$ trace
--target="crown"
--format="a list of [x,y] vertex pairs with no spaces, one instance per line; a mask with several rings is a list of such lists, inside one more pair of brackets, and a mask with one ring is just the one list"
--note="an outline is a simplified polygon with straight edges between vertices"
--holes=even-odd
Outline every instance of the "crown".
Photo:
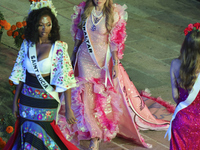
[[196,22],[198,23],[190,24],[189,24],[187,28],[185,28],[184,32],[185,36],[190,32],[194,30],[200,31],[200,23]]
[[49,7],[54,15],[57,16],[57,12],[51,0],[39,0],[41,1],[37,2],[32,1],[32,4],[30,6],[29,13],[34,10],[35,10],[45,7]]

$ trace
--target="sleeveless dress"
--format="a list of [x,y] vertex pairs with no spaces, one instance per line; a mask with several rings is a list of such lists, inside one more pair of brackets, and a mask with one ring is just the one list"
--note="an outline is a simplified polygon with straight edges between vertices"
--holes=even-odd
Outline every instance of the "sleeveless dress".
[[96,27],[96,31],[92,31],[92,18],[90,15],[86,21],[86,25],[87,33],[92,45],[94,54],[92,58],[88,49],[86,37],[82,30],[77,27],[77,25],[80,21],[80,17],[84,10],[85,2],[81,2],[78,6],[75,6],[75,12],[72,16],[73,21],[72,30],[72,36],[76,39],[83,41],[78,50],[76,58],[77,58],[74,72],[77,82],[78,87],[72,89],[72,108],[78,121],[76,125],[69,125],[64,118],[64,103],[62,103],[58,124],[62,132],[68,140],[73,143],[78,144],[80,140],[88,140],[92,138],[98,137],[104,141],[110,141],[117,135],[127,138],[145,147],[151,147],[151,145],[146,143],[140,134],[138,129],[149,130],[147,129],[156,130],[166,130],[169,125],[169,121],[159,120],[154,118],[148,109],[136,88],[129,78],[121,63],[118,65],[119,69],[119,75],[117,79],[110,79],[113,65],[111,58],[106,65],[106,61],[108,46],[110,46],[110,51],[118,51],[118,58],[121,59],[123,55],[124,44],[126,36],[125,28],[127,19],[126,6],[122,6],[117,4],[113,4],[114,10],[114,26],[112,29],[110,34],[108,34],[105,25],[105,16]]
[[[200,112],[200,92],[199,92],[195,99],[190,105],[185,108],[181,110],[177,113],[175,118],[172,123],[171,135],[170,146],[170,150],[199,150],[200,148],[200,123],[200,116],[199,118]],[[179,87],[179,96],[178,103],[179,103],[185,100],[189,96],[188,91],[185,90]]]

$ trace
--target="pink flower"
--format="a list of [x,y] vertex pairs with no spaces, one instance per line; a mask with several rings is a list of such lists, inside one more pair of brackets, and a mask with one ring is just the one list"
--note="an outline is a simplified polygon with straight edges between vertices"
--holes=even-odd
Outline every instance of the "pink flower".
[[33,91],[29,86],[28,91],[30,93],[34,92]]
[[39,133],[38,135],[38,139],[39,137],[40,139],[43,137],[42,133]]
[[42,119],[42,115],[40,113],[37,117],[38,120],[41,120]]
[[193,24],[189,24],[188,27],[189,29],[193,29]]
[[68,72],[68,76],[72,77],[73,73],[74,74],[73,70],[71,70]]

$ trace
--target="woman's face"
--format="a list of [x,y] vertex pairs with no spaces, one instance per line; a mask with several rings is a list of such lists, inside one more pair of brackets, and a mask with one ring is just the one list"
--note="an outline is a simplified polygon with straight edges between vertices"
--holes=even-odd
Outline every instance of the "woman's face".
[[99,7],[103,7],[105,3],[107,0],[94,0],[92,1],[96,4],[95,5]]
[[51,16],[45,15],[41,17],[39,21],[38,32],[39,32],[39,36],[43,38],[48,38],[50,31],[51,33],[52,25],[52,21],[50,17]]

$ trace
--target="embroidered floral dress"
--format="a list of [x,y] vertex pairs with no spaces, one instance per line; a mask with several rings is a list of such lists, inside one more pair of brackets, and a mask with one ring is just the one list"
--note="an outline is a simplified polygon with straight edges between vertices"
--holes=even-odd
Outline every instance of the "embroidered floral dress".
[[[116,4],[113,5],[114,9],[114,26],[112,29],[110,34],[108,34],[105,25],[105,15],[96,27],[96,31],[91,31],[92,23],[92,16],[88,17],[82,31],[76,26],[80,21],[80,17],[84,10],[85,2],[83,2],[75,7],[75,12],[72,16],[73,21],[72,30],[72,36],[76,39],[83,41],[78,50],[76,58],[75,73],[78,87],[72,89],[72,108],[78,121],[76,125],[69,125],[66,123],[62,109],[64,109],[64,103],[62,104],[58,123],[62,132],[66,137],[66,138],[72,142],[77,143],[81,140],[88,140],[97,137],[105,141],[110,141],[117,135],[128,138],[146,147],[151,147],[151,145],[146,143],[139,133],[139,128],[142,129],[162,130],[168,128],[169,123],[168,121],[158,120],[153,117],[146,106],[137,90],[129,78],[122,65],[123,64],[119,64],[119,74],[118,79],[111,80],[112,60],[110,57],[112,51],[118,51],[118,58],[121,59],[123,55],[124,44],[126,36],[126,27],[127,14],[125,10],[127,6],[123,6]],[[91,45],[87,45],[89,37]],[[92,45],[93,49],[90,49]]]
[[[13,150],[23,149],[28,150],[62,150],[66,149],[75,150],[78,149],[72,144],[65,139],[56,123],[57,110],[59,109],[59,102],[51,95],[43,89],[40,83],[37,78],[32,75],[28,72],[26,67],[25,60],[27,56],[27,53],[30,48],[32,44],[24,40],[18,55],[17,59],[10,77],[8,78],[18,85],[20,81],[24,83],[21,92],[20,96],[19,109],[19,118],[16,123],[15,132],[4,149],[8,150],[12,149]],[[44,77],[45,80],[50,84],[56,86],[56,91],[62,92],[68,89],[76,86],[76,83],[73,72],[69,57],[67,51],[67,44],[60,41],[58,41],[53,44],[53,50],[51,60],[52,64],[49,64],[51,69],[50,76]]]

